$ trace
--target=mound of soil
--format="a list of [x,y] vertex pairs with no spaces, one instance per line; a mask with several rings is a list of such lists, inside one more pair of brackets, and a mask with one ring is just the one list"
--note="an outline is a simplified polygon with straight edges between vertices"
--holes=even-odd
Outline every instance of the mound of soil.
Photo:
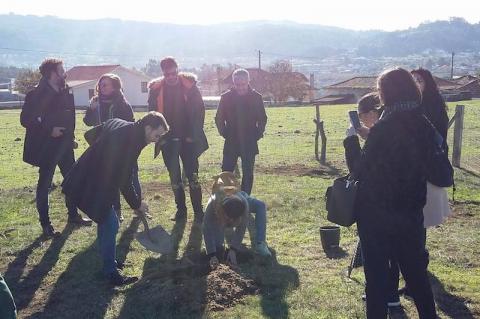
[[236,272],[226,265],[220,264],[217,268],[209,273],[207,277],[207,287],[206,296],[208,309],[212,311],[219,311],[232,306],[239,302],[244,296],[258,293],[258,289],[253,280],[245,278]]

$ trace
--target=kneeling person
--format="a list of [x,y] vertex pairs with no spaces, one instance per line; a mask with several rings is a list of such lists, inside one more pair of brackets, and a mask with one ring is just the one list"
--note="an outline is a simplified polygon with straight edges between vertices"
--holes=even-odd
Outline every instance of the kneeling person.
[[203,225],[203,234],[206,248],[206,252],[210,259],[210,265],[214,268],[219,264],[219,255],[224,250],[225,228],[234,228],[234,234],[227,255],[227,262],[233,266],[237,266],[236,253],[240,247],[244,237],[250,213],[255,214],[255,228],[256,230],[254,251],[260,255],[266,257],[270,257],[271,253],[268,248],[265,241],[266,237],[266,206],[264,202],[252,197],[245,192],[241,191],[232,172],[222,172],[218,177],[213,187],[212,195],[207,205]]
[[82,155],[74,165],[63,182],[63,192],[71,197],[76,206],[86,213],[90,218],[98,224],[97,238],[103,262],[103,271],[112,284],[121,285],[136,281],[134,277],[130,278],[121,276],[116,268],[120,268],[115,259],[115,252],[116,236],[119,226],[119,221],[114,206],[120,190],[131,208],[141,213],[148,213],[148,206],[141,198],[134,185],[138,185],[138,175],[134,174],[138,157],[145,146],[149,143],[156,143],[169,129],[163,115],[157,112],[150,112],[137,122],[133,123],[118,119],[112,119],[97,127],[94,132],[98,130],[93,143]]

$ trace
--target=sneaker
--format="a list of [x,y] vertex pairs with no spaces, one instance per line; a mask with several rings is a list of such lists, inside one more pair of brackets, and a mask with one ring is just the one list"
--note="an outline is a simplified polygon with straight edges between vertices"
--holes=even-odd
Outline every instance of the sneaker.
[[271,257],[272,255],[266,243],[262,241],[262,242],[257,243],[256,247],[255,248],[255,253],[256,253],[264,257]]
[[123,218],[122,210],[118,209],[119,210],[116,210],[117,217],[120,223],[124,221],[124,216]]
[[121,286],[130,284],[136,282],[138,279],[138,277],[132,277],[124,276],[117,272],[114,272],[108,276],[108,279],[111,284],[115,286]]
[[52,225],[48,225],[46,226],[42,226],[42,230],[43,236],[47,237],[48,238],[55,237],[59,237],[60,236],[60,232],[54,230],[53,226]]
[[170,218],[171,221],[174,221],[183,220],[187,218],[187,212],[183,210],[178,210],[177,212],[173,214]]
[[92,225],[92,220],[83,217],[79,214],[74,215],[76,216],[69,216],[68,219],[68,223],[74,224],[82,226],[88,226]]

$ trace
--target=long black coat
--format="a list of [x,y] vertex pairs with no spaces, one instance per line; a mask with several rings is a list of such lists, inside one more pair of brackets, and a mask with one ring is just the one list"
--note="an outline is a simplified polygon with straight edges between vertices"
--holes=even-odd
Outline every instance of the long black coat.
[[98,223],[102,222],[114,203],[120,189],[125,199],[132,209],[140,208],[141,199],[133,184],[133,171],[142,149],[146,146],[144,129],[139,124],[117,119],[112,119],[97,128],[101,129],[101,135],[79,158],[62,183],[63,192],[70,197],[73,202],[93,220]]
[[105,122],[110,119],[115,118],[122,119],[130,122],[134,122],[134,115],[133,110],[131,106],[126,100],[123,94],[119,93],[113,99],[111,104],[100,103],[98,107],[94,109],[90,108],[91,107],[87,108],[85,115],[83,119],[84,123],[88,126],[95,126]]
[[414,214],[422,210],[426,202],[426,180],[428,155],[432,150],[435,131],[422,115],[420,110],[393,113],[383,118],[372,127],[363,149],[359,149],[358,139],[353,137],[345,139],[344,143],[346,150],[347,161],[349,168],[359,183],[359,188],[357,193],[356,210],[358,218],[367,218],[380,223],[386,220],[389,214]]
[[222,94],[216,115],[215,120],[219,134],[225,138],[224,149],[224,153],[236,155],[255,155],[259,153],[257,141],[263,137],[267,120],[265,109],[263,103],[262,96],[254,90],[250,89],[246,96],[240,97],[233,88]]
[[[36,87],[26,95],[24,104],[21,111],[20,120],[21,124],[26,128],[26,132],[24,144],[23,160],[27,163],[36,166],[49,166],[55,164],[61,153],[67,149],[73,150],[73,144],[75,125],[75,110],[73,94],[71,94],[68,87],[63,88],[58,92],[53,89],[44,78],[42,79]],[[67,128],[62,136],[56,138],[50,137],[54,126]]]

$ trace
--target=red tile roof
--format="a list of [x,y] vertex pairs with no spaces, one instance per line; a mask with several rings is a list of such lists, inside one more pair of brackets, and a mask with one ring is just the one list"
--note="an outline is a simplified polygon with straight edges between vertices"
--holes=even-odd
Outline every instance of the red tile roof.
[[72,68],[67,71],[67,81],[83,81],[96,80],[102,75],[106,73],[111,73],[121,65],[118,64],[116,65],[107,65],[85,66],[76,66]]

